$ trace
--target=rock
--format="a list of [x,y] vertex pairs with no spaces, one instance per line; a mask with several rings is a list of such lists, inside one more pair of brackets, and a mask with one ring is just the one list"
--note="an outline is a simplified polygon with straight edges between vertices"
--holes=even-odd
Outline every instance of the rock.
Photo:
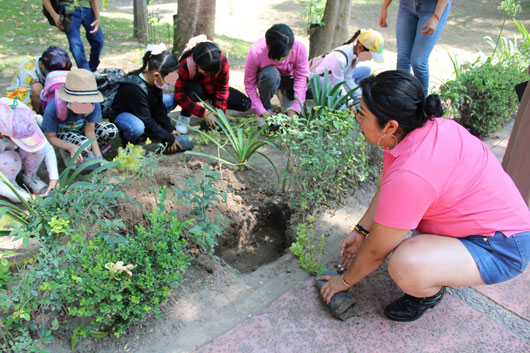
[[[350,291],[346,291],[335,294],[332,298],[330,302],[329,307],[334,316],[343,321],[347,320],[355,315],[357,311],[356,301],[353,295]],[[337,273],[326,268],[323,272],[315,277],[315,281],[319,291],[327,281],[318,280],[319,277],[324,276],[336,276]]]

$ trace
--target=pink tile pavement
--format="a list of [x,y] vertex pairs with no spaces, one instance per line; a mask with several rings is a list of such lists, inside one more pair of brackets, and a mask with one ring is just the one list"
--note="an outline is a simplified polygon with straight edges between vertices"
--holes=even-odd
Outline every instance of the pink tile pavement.
[[295,352],[299,353],[310,352],[329,353],[355,352],[530,352],[530,343],[471,308],[461,301],[447,294],[442,302],[434,309],[428,310],[420,320],[410,323],[398,323],[387,320],[381,315],[385,304],[400,294],[386,274],[380,271],[373,274],[354,288],[354,293],[359,303],[359,315],[345,322],[335,319],[322,302],[312,279],[301,283],[280,297],[262,313],[245,321],[197,351],[203,353],[225,353],[245,352],[270,353]]
[[475,289],[504,307],[516,313],[520,316],[530,321],[530,304],[528,292],[530,288],[530,270],[528,270],[514,279],[509,281],[493,285],[476,286]]

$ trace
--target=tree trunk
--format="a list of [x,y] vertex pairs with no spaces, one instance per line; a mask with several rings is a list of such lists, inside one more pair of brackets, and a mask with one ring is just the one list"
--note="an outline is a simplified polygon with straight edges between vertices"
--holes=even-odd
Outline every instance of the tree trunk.
[[178,12],[174,19],[174,39],[173,52],[181,54],[186,44],[189,39],[200,34],[205,34],[210,40],[214,40],[215,12],[216,0],[178,0]]
[[331,0],[326,2],[326,5],[323,17],[324,25],[320,26],[311,27],[310,32],[310,41],[309,59],[328,52],[349,39],[350,35],[349,30],[351,11],[351,4],[352,0]]
[[147,0],[133,0],[134,21],[134,25],[133,32],[134,38],[138,39],[139,42],[146,44],[148,37],[148,21]]

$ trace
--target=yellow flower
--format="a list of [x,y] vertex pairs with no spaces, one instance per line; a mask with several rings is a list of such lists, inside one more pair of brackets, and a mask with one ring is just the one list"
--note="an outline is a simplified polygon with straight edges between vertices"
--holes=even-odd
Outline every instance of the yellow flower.
[[122,280],[118,278],[114,275],[119,271],[122,271],[126,273],[129,277],[132,277],[132,272],[129,270],[135,269],[136,265],[129,264],[125,266],[123,266],[123,261],[119,261],[115,263],[108,262],[110,263],[105,264],[105,268],[109,270],[110,271],[113,278],[119,281]]

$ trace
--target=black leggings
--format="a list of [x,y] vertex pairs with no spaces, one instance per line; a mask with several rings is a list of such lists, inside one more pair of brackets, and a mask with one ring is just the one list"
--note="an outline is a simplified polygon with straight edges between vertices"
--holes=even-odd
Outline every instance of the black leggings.
[[[227,109],[245,112],[251,108],[251,102],[249,98],[241,92],[236,89],[229,87],[229,96],[227,102]],[[186,93],[193,101],[197,102],[201,100],[215,99],[215,95],[211,94],[206,94],[202,86],[199,83],[193,82],[186,87]],[[183,110],[181,113],[181,116],[191,116],[191,112]]]

